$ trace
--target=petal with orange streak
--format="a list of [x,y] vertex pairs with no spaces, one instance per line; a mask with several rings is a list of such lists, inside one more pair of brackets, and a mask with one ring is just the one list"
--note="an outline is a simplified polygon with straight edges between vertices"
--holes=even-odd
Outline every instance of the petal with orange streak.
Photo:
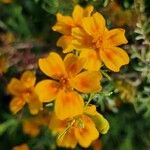
[[73,129],[71,129],[67,131],[64,136],[63,136],[59,139],[58,137],[57,142],[58,146],[68,148],[72,148],[72,149],[76,147],[77,143],[76,137],[75,137]]
[[50,115],[50,118],[49,127],[52,131],[52,132],[56,133],[61,132],[63,132],[65,128],[66,128],[68,124],[68,120],[62,120],[58,119],[58,118],[54,112],[53,111]]
[[31,71],[26,71],[22,74],[21,79],[21,81],[26,88],[33,87],[36,81],[36,77],[34,73]]
[[129,63],[129,58],[127,53],[122,49],[118,47],[110,47],[109,49],[101,50],[100,51],[100,56],[102,60],[106,66],[106,67],[115,72],[119,72],[121,66],[125,65]]
[[79,28],[73,28],[72,30],[72,34],[73,38],[72,43],[75,49],[76,47],[77,50],[81,50],[85,48],[89,48],[93,46],[92,41],[92,37],[86,33],[83,29]]
[[104,33],[106,27],[106,23],[105,19],[102,15],[102,14],[97,12],[94,14],[93,15],[94,20],[95,24],[96,29],[97,27],[97,32],[99,32],[99,35]]
[[82,7],[78,5],[76,5],[73,11],[72,16],[75,23],[76,24],[80,26],[82,21],[83,15],[84,12]]
[[85,61],[85,59],[84,58],[80,58],[77,56],[73,54],[70,54],[66,55],[66,56],[64,60],[65,67],[68,74],[68,75],[72,77],[73,76],[77,75],[83,68]]
[[95,8],[91,5],[89,5],[84,9],[84,13],[83,16],[85,17],[89,17],[94,9]]
[[100,73],[97,71],[85,71],[79,74],[74,78],[71,81],[72,87],[73,87],[77,90],[81,92],[86,93],[97,92],[101,90],[100,81],[102,77]]
[[82,98],[77,92],[73,91],[67,91],[61,90],[58,94],[58,95],[55,102],[55,109],[54,107],[56,115],[60,120],[62,120],[68,118],[73,117],[75,116],[83,113],[83,109],[84,103]]
[[21,97],[14,97],[11,101],[9,105],[10,109],[14,114],[21,110],[25,104],[26,103],[25,100]]
[[22,94],[26,89],[27,88],[23,85],[22,85],[21,81],[15,78],[12,78],[10,82],[7,87],[8,92],[13,95],[18,96]]
[[61,36],[57,42],[57,46],[60,47],[64,48],[63,49],[63,52],[66,53],[71,52],[74,48],[72,44],[72,36],[64,35],[62,36]]
[[125,30],[123,29],[113,29],[108,31],[107,32],[106,39],[106,43],[105,47],[108,47],[109,45],[112,46],[118,46],[122,44],[126,44],[128,42],[125,36]]
[[36,115],[34,114],[38,114],[39,111],[42,110],[42,104],[38,97],[36,93],[33,92],[30,96],[28,101],[27,102],[29,106],[29,111],[30,109],[31,114]]
[[86,8],[82,8],[81,6],[77,5],[76,5],[74,9],[72,14],[73,18],[74,21],[76,25],[81,26],[82,24],[82,19],[85,17],[89,17],[91,14],[93,10],[94,9],[92,5],[87,6]]
[[84,68],[91,71],[98,71],[100,68],[102,64],[101,65],[101,61],[98,54],[97,54],[95,50],[91,49],[85,49],[81,51],[80,58],[85,58],[86,62],[85,63]]
[[51,80],[44,80],[42,81],[41,81],[38,83],[37,84],[35,87],[35,91],[39,98],[41,102],[50,102],[54,100],[55,99],[57,94],[58,94],[59,88],[59,83],[55,81]]
[[48,57],[39,59],[39,66],[42,71],[48,76],[53,77],[51,78],[55,78],[59,79],[58,78],[66,73],[65,70],[64,64],[62,59],[61,58],[57,53],[53,52],[52,52],[50,53],[49,53]]
[[65,35],[70,35],[71,34],[71,30],[73,26],[74,28],[74,23],[73,19],[69,16],[63,16],[63,15],[59,13],[55,16],[57,16],[57,23],[52,27],[53,31],[56,31]]
[[105,27],[105,20],[104,18],[100,13],[96,12],[96,13],[91,16],[92,17],[87,17],[83,18],[82,24],[85,31],[90,35],[94,37],[97,37],[95,36],[103,34]]
[[83,121],[84,127],[76,127],[75,130],[75,136],[78,142],[82,147],[86,148],[90,146],[92,142],[98,138],[99,137],[99,133],[96,128],[94,122],[93,123],[92,119],[85,115],[82,115],[81,120]]

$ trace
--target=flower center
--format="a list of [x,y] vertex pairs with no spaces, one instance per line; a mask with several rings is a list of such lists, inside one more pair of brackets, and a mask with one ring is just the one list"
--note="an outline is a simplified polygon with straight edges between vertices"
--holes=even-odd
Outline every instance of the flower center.
[[60,85],[60,87],[63,89],[67,89],[67,90],[71,89],[70,82],[69,84],[69,79],[67,77],[64,76],[60,77],[59,81]]
[[97,37],[92,40],[93,46],[95,49],[98,49],[102,47],[103,43],[103,42],[102,38],[98,37]]

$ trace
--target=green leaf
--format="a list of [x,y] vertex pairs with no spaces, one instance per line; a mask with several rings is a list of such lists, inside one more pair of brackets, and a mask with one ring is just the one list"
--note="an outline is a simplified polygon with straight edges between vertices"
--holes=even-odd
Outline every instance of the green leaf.
[[59,5],[59,1],[57,0],[44,0],[44,2],[42,4],[42,8],[46,11],[51,14],[56,14],[57,10],[58,12]]

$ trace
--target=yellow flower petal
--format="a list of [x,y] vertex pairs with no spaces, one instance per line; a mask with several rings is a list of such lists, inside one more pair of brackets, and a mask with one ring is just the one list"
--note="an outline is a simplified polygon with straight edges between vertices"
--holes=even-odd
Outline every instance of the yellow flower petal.
[[79,28],[73,28],[72,30],[72,34],[73,38],[72,43],[75,49],[80,50],[87,48],[92,48],[92,37],[91,37],[88,35],[87,34],[83,29]]
[[89,17],[83,18],[83,21],[82,22],[84,30],[90,35],[94,37],[97,35],[101,35],[104,31],[105,27],[105,20],[101,14],[97,12],[96,13],[91,16],[93,17]]
[[75,116],[83,113],[83,107],[84,105],[82,97],[77,93],[74,91],[67,91],[61,90],[58,94],[58,95],[55,102],[55,112],[57,117],[61,120],[68,118],[73,117]]
[[99,32],[99,34],[103,34],[104,30],[105,32],[106,26],[105,28],[106,23],[104,18],[101,13],[95,12],[97,13],[93,14],[93,18],[95,23],[95,27],[97,28],[97,32]]
[[54,112],[50,114],[50,118],[49,127],[52,131],[52,132],[56,133],[55,132],[57,133],[58,132],[63,132],[65,128],[66,128],[68,124],[67,120],[62,120],[58,119],[55,113]]
[[35,91],[39,97],[40,101],[43,102],[50,102],[55,99],[58,92],[59,87],[59,83],[55,81],[51,80],[42,80],[44,81],[40,81],[39,84],[38,82],[35,88]]
[[71,130],[66,131],[68,132],[61,138],[56,140],[58,141],[57,142],[58,146],[64,147],[67,148],[72,148],[72,149],[76,147],[77,143],[77,141],[74,134],[73,130],[69,129]]
[[22,74],[21,79],[21,81],[26,88],[33,87],[36,81],[36,77],[34,73],[31,71],[26,71]]
[[123,29],[113,29],[109,31],[107,31],[107,40],[106,44],[108,44],[104,46],[107,47],[110,45],[111,46],[118,46],[122,44],[126,44],[128,42],[125,36],[125,30]]
[[84,49],[83,51],[82,49],[80,56],[81,58],[85,58],[86,60],[86,64],[85,62],[84,68],[91,71],[98,71],[99,70],[101,66],[101,62],[99,56],[96,52],[95,50],[91,49]]
[[83,13],[84,17],[89,17],[91,14],[94,8],[92,5],[88,5],[84,10],[84,15]]
[[64,60],[65,67],[68,74],[68,75],[72,77],[73,76],[77,75],[83,68],[83,66],[85,62],[83,58],[79,58],[79,57],[73,54],[70,54],[66,55],[66,56]]
[[7,87],[9,93],[16,96],[23,94],[21,93],[24,92],[26,88],[25,88],[23,84],[22,86],[22,84],[18,79],[14,78],[13,77]]
[[116,47],[110,47],[109,49],[101,50],[100,51],[100,56],[105,65],[111,70],[115,72],[118,72],[119,71],[121,66],[129,63],[129,58],[127,54],[123,49]]
[[66,35],[70,35],[71,34],[71,30],[73,26],[74,28],[74,23],[72,18],[69,16],[64,16],[59,13],[57,15],[57,22],[52,28],[53,30]]
[[57,53],[53,52],[52,52],[47,56],[49,57],[39,59],[39,66],[42,71],[47,75],[53,78],[58,78],[66,73],[65,70],[64,64],[61,58]]
[[24,99],[20,97],[14,97],[11,101],[9,106],[11,111],[14,113],[16,113],[22,109],[25,104],[26,103]]
[[107,120],[99,113],[96,111],[96,106],[94,105],[89,105],[91,106],[86,106],[84,110],[84,113],[90,117],[93,121],[95,123],[96,127],[100,133],[104,134],[108,132],[109,128],[109,124]]
[[64,48],[63,49],[63,52],[66,53],[71,52],[74,48],[72,44],[72,36],[64,35],[65,36],[61,36],[57,42],[57,46],[60,47]]
[[86,106],[84,109],[84,113],[88,115],[96,115],[97,114],[96,107],[95,105],[89,105],[91,106]]
[[77,25],[81,26],[82,19],[83,17],[84,11],[82,7],[78,5],[76,5],[73,11],[72,16],[75,23]]
[[27,102],[29,106],[29,111],[30,109],[31,114],[36,115],[34,114],[38,114],[39,111],[42,110],[42,104],[39,99],[37,95],[34,93],[33,92],[30,96],[29,100]]
[[75,128],[75,136],[80,145],[85,148],[89,147],[93,141],[97,139],[99,136],[99,134],[96,128],[94,123],[93,122],[88,116],[84,115],[82,115],[81,120],[83,121],[84,127],[80,128],[82,127]]
[[72,80],[72,87],[73,87],[79,91],[85,93],[97,92],[101,90],[100,81],[102,77],[100,73],[96,71],[85,71],[79,74],[73,79]]

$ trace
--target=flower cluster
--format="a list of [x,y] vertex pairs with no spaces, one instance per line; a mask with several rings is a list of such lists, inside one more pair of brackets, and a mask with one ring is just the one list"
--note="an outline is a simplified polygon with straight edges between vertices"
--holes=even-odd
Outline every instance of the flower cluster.
[[[109,69],[115,72],[119,71],[121,66],[128,64],[129,60],[127,53],[122,49],[118,47],[122,44],[126,44],[125,31],[122,29],[115,29],[109,30],[106,26],[105,20],[101,14],[97,12],[93,12],[93,6],[88,6],[84,9],[78,5],[73,10],[72,16],[65,16],[59,13],[57,15],[57,23],[52,28],[53,30],[62,34],[62,35],[57,42],[57,46],[62,47],[63,52],[67,55],[63,58],[55,52],[50,52],[46,58],[40,58],[38,62],[40,70],[48,77],[39,82],[35,85],[36,76],[30,71],[24,72],[20,80],[13,78],[8,85],[8,90],[14,97],[9,105],[12,112],[16,113],[21,110],[26,103],[29,105],[29,109],[32,114],[36,114],[43,109],[43,104],[52,103],[54,108],[50,116],[49,128],[51,129],[54,134],[58,135],[57,141],[57,145],[69,148],[74,148],[78,144],[85,148],[89,146],[95,140],[99,137],[99,134],[106,134],[109,128],[109,123],[101,114],[96,111],[96,106],[90,104],[90,100],[85,103],[82,94],[91,94],[99,92],[102,88],[100,84],[102,77],[100,70],[103,64]],[[30,126],[29,122],[26,122],[25,126]]]

